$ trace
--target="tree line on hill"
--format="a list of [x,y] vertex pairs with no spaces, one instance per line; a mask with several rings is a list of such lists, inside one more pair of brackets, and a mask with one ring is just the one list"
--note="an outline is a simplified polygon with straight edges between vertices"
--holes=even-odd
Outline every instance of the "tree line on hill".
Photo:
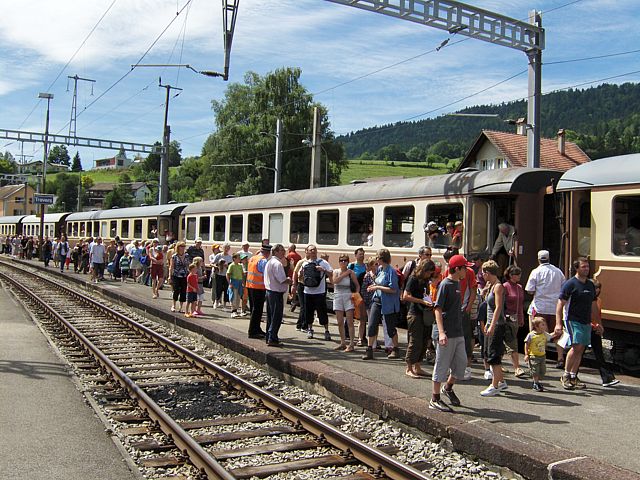
[[[550,93],[543,96],[541,104],[541,129],[543,137],[554,138],[560,128],[565,129],[568,139],[575,142],[593,159],[616,155],[640,152],[640,116],[637,112],[637,107],[640,103],[640,84],[627,83],[619,85],[604,84],[586,89],[573,89]],[[496,114],[499,118],[450,116],[446,115],[431,119],[378,126],[364,129],[337,138],[344,146],[348,158],[360,158],[401,161],[427,161],[429,155],[437,154],[449,159],[463,156],[483,129],[515,132],[515,126],[506,124],[505,120],[526,117],[527,106],[524,100],[494,105],[480,105],[462,109],[457,113],[478,114]]]

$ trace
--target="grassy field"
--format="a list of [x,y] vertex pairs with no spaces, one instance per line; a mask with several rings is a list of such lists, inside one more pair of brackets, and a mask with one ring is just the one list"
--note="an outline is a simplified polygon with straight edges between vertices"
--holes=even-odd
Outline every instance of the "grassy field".
[[382,161],[370,160],[349,160],[347,168],[343,169],[340,180],[340,184],[347,184],[351,181],[377,177],[410,177],[438,175],[447,173],[448,167],[442,164],[435,164],[429,168],[424,163],[418,164],[414,162],[397,162],[393,164]]
[[[95,183],[108,182],[113,183],[117,183],[119,178],[121,174],[128,170],[121,171],[109,170],[90,170],[88,171],[78,172],[82,175],[91,177]],[[55,179],[58,173],[54,174],[48,174],[46,179]],[[76,175],[76,172],[69,172],[68,175]]]

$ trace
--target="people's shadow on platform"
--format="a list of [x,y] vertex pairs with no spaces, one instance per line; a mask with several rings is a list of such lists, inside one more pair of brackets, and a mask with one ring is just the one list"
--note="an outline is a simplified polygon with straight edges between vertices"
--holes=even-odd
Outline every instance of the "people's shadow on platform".
[[51,376],[60,376],[69,377],[69,373],[64,365],[55,363],[45,362],[36,362],[7,360],[0,360],[0,375],[4,374],[19,375],[27,378],[41,380]]

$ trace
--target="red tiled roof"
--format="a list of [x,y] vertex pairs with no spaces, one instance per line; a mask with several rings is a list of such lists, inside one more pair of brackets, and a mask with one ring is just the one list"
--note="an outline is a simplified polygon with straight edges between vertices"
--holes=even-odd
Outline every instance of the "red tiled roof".
[[[511,167],[527,167],[527,136],[489,130],[483,130],[481,135],[465,157],[461,165],[466,164],[469,159],[474,157],[483,142],[483,137],[489,140],[504,156],[509,162]],[[542,138],[540,148],[540,167],[553,170],[566,171],[576,166],[590,161],[590,159],[574,142],[565,141],[565,153],[560,155],[557,139]]]

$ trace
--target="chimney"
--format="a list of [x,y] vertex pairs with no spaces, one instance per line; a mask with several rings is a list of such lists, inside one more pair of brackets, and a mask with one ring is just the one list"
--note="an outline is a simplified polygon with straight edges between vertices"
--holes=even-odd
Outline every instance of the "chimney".
[[526,117],[521,117],[516,120],[516,132],[518,135],[527,136],[527,128]]
[[558,151],[561,155],[565,155],[565,131],[564,129],[560,129],[557,133]]

